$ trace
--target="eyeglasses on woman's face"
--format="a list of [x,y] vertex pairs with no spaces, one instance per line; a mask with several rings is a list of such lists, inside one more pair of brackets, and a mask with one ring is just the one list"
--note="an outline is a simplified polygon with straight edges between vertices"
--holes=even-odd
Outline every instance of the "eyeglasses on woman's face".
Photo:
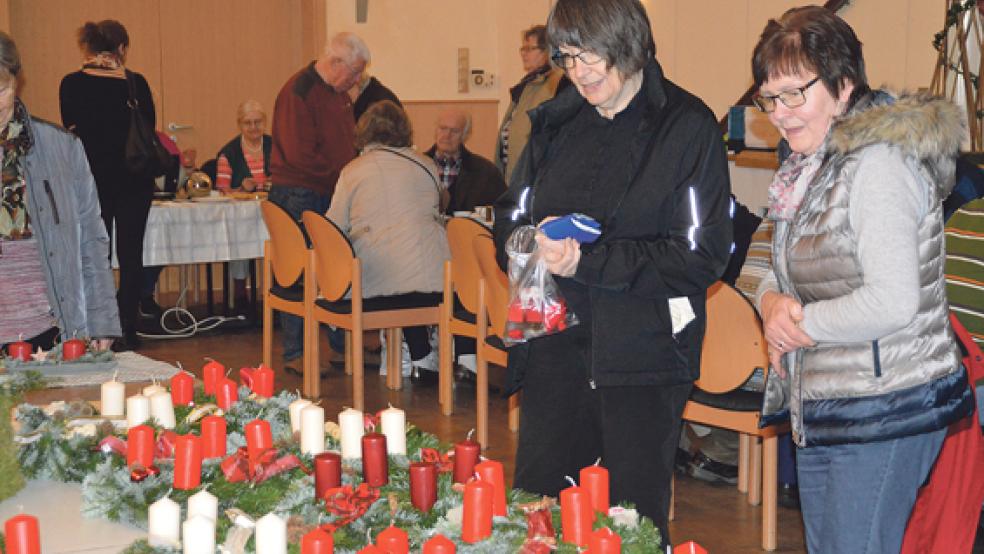
[[560,50],[556,50],[551,57],[552,61],[558,66],[566,70],[574,69],[576,59],[584,65],[594,66],[605,61],[603,57],[591,52],[583,50],[579,52],[572,54],[565,53]]
[[786,107],[791,109],[799,107],[805,104],[807,100],[804,92],[820,80],[819,75],[802,86],[781,92],[775,95],[763,95],[759,93],[755,95],[752,99],[754,103],[762,112],[771,113],[775,111],[778,99]]

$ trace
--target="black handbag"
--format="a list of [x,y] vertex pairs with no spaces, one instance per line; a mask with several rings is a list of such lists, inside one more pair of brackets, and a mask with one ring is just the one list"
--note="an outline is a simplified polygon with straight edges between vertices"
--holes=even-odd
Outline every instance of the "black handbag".
[[124,163],[129,172],[136,175],[155,177],[165,174],[167,169],[171,162],[171,155],[161,143],[155,131],[146,120],[140,110],[136,96],[132,73],[127,70],[125,74],[129,92],[127,105],[130,110],[130,122],[124,152]]

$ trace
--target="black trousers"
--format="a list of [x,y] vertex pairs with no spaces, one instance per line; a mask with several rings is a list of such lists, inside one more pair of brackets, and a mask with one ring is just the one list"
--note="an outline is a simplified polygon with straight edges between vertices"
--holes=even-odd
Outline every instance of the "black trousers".
[[611,500],[613,504],[625,501],[634,503],[640,514],[651,518],[660,531],[664,544],[669,544],[668,519],[674,458],[681,428],[681,415],[692,388],[690,383],[663,386],[591,387],[589,380],[587,340],[573,332],[534,339],[531,347],[522,392],[520,431],[514,486],[536,493],[556,496],[569,485],[564,476],[577,479],[580,469],[601,458],[601,464],[609,470]]
[[98,176],[96,180],[102,216],[108,233],[112,238],[114,221],[116,226],[115,247],[119,263],[120,279],[117,297],[121,325],[124,334],[135,332],[138,315],[138,307],[143,281],[143,244],[148,216],[153,196],[153,183],[145,178],[133,178],[113,176]]

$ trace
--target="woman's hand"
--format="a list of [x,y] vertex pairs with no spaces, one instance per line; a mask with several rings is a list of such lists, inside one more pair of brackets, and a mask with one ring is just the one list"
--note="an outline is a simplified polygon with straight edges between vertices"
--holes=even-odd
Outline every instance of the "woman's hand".
[[[579,243],[573,239],[567,238],[560,240],[552,240],[539,231],[535,237],[538,248],[542,251],[542,255],[548,269],[552,274],[563,277],[569,277],[575,274],[581,255]],[[557,218],[549,217],[543,220],[541,224]]]
[[761,302],[761,313],[763,320],[764,335],[768,344],[769,357],[773,367],[781,376],[786,377],[781,365],[781,358],[783,354],[794,351],[800,348],[815,345],[814,340],[800,328],[799,324],[803,319],[803,306],[791,296],[775,292],[768,292],[763,295]]
[[254,192],[257,188],[257,183],[250,177],[245,177],[241,182],[241,189],[247,192]]

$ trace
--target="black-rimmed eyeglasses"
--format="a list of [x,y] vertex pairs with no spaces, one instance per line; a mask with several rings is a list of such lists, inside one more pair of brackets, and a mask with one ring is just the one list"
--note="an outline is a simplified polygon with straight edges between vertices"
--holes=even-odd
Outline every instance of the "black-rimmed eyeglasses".
[[595,65],[603,61],[604,58],[594,53],[583,50],[575,54],[567,54],[557,50],[552,54],[551,59],[556,66],[569,70],[573,68],[575,64],[575,59],[580,61],[583,65]]
[[775,95],[766,95],[756,94],[752,99],[754,103],[762,112],[771,113],[775,110],[777,100],[782,102],[789,109],[800,107],[806,103],[805,91],[820,80],[819,75],[804,85],[800,87],[781,92]]

